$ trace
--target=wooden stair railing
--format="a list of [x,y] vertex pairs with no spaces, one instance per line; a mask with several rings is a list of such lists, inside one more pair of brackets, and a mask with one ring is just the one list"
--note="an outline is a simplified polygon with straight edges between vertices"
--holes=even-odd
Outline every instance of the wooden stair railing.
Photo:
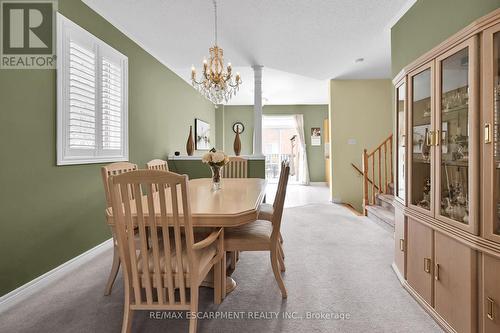
[[393,135],[391,134],[385,139],[373,150],[369,152],[365,148],[362,155],[363,191],[363,211],[366,216],[367,213],[366,206],[374,205],[376,201],[376,194],[389,193],[389,186],[392,182],[393,176]]
[[[354,163],[351,163],[351,166],[356,170],[359,175],[364,176],[364,174],[362,170],[357,167]],[[368,178],[368,181],[369,183],[374,185],[376,190],[378,191],[379,187],[375,184],[373,183],[372,179]]]

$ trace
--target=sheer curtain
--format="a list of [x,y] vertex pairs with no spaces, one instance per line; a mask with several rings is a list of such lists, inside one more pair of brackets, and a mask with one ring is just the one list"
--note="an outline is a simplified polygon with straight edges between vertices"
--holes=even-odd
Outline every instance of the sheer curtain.
[[305,139],[304,127],[303,114],[297,114],[293,116],[296,131],[298,135],[297,139],[297,145],[299,148],[297,154],[297,178],[299,184],[306,185],[310,184],[309,172],[308,168],[306,148]]

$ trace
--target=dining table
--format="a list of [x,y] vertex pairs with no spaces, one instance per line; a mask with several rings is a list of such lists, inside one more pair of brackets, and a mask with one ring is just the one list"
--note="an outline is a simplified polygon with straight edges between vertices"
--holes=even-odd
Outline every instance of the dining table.
[[[229,228],[243,225],[257,220],[259,213],[259,208],[265,199],[267,180],[259,178],[221,178],[221,187],[217,190],[213,190],[212,178],[200,178],[188,180],[188,189],[192,220],[192,224],[195,230],[209,227],[216,228]],[[230,292],[236,288],[236,282],[229,275],[226,279],[226,293]],[[114,222],[112,208],[107,208],[106,213],[107,223],[114,229]],[[145,195],[143,198],[144,216],[147,216],[147,199]],[[212,281],[209,276],[202,285],[209,286],[214,286]],[[170,196],[166,195],[167,205],[170,205]],[[180,220],[182,224],[182,208],[179,213]],[[154,202],[154,205],[159,205],[158,197]],[[136,214],[132,210],[132,215]]]

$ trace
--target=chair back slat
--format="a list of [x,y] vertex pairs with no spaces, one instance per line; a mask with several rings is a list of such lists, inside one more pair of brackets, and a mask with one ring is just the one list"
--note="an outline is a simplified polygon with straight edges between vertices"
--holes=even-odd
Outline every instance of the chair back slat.
[[[166,304],[166,297],[164,293],[164,288],[161,274],[160,259],[160,248],[159,240],[157,232],[151,232],[151,245],[152,249],[154,270],[153,271],[153,282],[156,287],[158,299],[158,303],[163,305]],[[151,230],[159,230],[156,228],[161,227],[161,221],[159,226],[157,224],[156,213],[154,205],[154,199],[152,195],[148,195],[147,198],[148,208],[148,212],[155,212],[155,214],[149,215],[148,219]],[[153,184],[149,184],[148,193],[152,193],[155,192],[155,187]]]
[[[124,279],[133,291],[134,299],[132,304],[139,305],[173,305],[177,306],[184,305],[188,306],[186,288],[192,285],[191,281],[199,281],[195,268],[193,248],[194,241],[190,208],[188,197],[188,178],[174,173],[157,170],[139,170],[111,177],[109,181],[112,197],[113,214],[118,235],[118,245],[123,263]],[[134,227],[138,230],[138,241],[134,236]],[[175,289],[179,289],[179,302],[175,296]],[[133,191],[128,191],[131,186]]]
[[[167,189],[166,185],[162,184],[163,185],[159,185],[160,189],[158,193],[159,193],[160,204],[161,224],[162,235],[163,241],[163,253],[169,253],[170,249],[172,248],[170,239],[171,239],[169,226],[168,219],[168,213],[167,209],[166,200]],[[164,270],[166,272],[166,276],[168,291],[168,300],[171,305],[175,304],[175,293],[174,295],[175,288],[174,277],[172,269],[172,265],[171,256],[165,255]]]
[[127,162],[115,162],[117,163],[112,163],[101,168],[101,174],[105,191],[105,195],[107,204],[106,207],[111,207],[112,203],[111,202],[111,197],[109,185],[109,177],[121,174],[127,172],[137,170],[138,166],[135,164]]
[[142,255],[142,272],[145,277],[143,287],[146,293],[146,301],[148,305],[151,305],[153,301],[152,298],[152,292],[151,279],[149,270],[150,254],[148,250],[149,247],[148,242],[148,232],[145,221],[142,198],[143,194],[141,184],[133,183],[132,185],[134,196],[138,200],[135,200],[136,213],[137,217],[138,232],[140,241],[140,252]]
[[285,200],[286,196],[286,192],[289,176],[290,171],[290,167],[288,162],[282,162],[281,170],[280,174],[280,178],[276,195],[275,200],[273,206],[274,206],[273,213],[271,220],[273,227],[271,238],[274,239],[279,237],[280,233],[281,223]]
[[[174,227],[175,258],[176,262],[177,270],[183,269],[182,252],[182,240],[180,226],[179,213],[179,209],[177,198],[177,187],[170,188],[172,204],[172,211]],[[186,294],[184,276],[181,274],[176,274],[177,277],[181,302],[181,304],[186,304]]]
[[222,168],[222,178],[248,178],[248,163],[246,158],[235,156],[231,156],[228,163]]
[[[131,185],[127,184],[124,186],[120,186],[119,188],[115,188],[112,194],[117,199],[113,199],[113,208],[118,203],[119,208],[123,202],[124,209],[124,213],[118,208],[113,210],[116,215],[115,222],[122,221],[122,228],[117,228],[119,235],[118,240],[118,244],[122,243],[126,246],[123,251],[120,250],[122,262],[128,264],[124,267],[130,267],[131,274],[130,279],[132,282],[132,286],[136,303],[141,305],[141,290],[139,280],[136,251],[135,236],[135,229],[134,222],[132,218],[132,192],[129,190]],[[110,184],[113,179],[110,177]]]

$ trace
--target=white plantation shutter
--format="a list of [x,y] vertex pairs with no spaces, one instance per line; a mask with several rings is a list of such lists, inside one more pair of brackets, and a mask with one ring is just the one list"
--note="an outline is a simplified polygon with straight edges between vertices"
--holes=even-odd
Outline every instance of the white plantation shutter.
[[58,90],[58,118],[57,149],[58,165],[110,162],[128,160],[128,102],[127,98],[128,84],[128,60],[125,56],[64,17],[58,13],[57,19],[58,27],[57,68]]
[[91,50],[87,50],[76,42],[70,40],[69,57],[69,145],[70,149],[90,149],[94,150],[96,147],[96,97],[96,73],[95,69],[96,57],[95,53]]
[[121,117],[122,101],[122,84],[121,86],[122,77],[121,68],[104,58],[102,62],[102,138],[103,148],[115,150],[121,148],[121,127],[122,121]]

